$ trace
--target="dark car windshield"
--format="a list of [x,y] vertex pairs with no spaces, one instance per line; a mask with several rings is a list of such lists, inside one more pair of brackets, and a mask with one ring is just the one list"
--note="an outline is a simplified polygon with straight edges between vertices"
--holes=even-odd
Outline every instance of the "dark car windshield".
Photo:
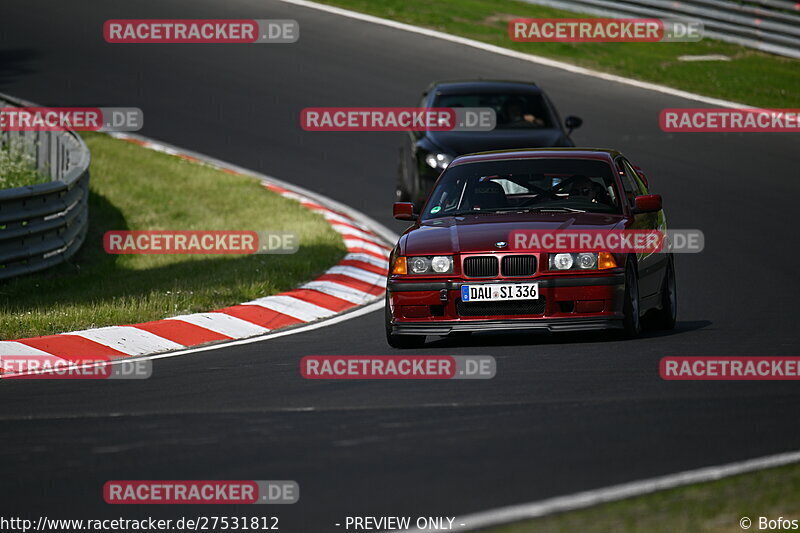
[[526,159],[480,162],[451,166],[444,173],[429,198],[422,216],[423,220],[457,215],[527,211],[548,211],[614,213],[621,213],[618,193],[611,168],[608,163],[599,160],[554,158],[550,159]]
[[543,96],[539,94],[508,94],[481,93],[477,94],[446,94],[438,95],[433,107],[488,107],[495,110],[497,117],[496,129],[524,129],[553,128],[553,120]]

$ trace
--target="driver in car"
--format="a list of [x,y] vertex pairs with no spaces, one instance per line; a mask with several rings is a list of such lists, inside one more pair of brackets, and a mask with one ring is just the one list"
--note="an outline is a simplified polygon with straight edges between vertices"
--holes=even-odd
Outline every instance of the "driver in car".
[[544,121],[531,113],[525,111],[525,104],[521,98],[513,97],[506,100],[503,107],[502,115],[506,124],[515,127],[532,127],[530,126],[541,127],[544,125]]
[[608,205],[614,205],[608,193],[603,186],[597,183],[585,176],[581,175],[575,175],[570,178],[570,183],[567,190],[569,198],[578,198],[583,197],[593,203],[602,203]]

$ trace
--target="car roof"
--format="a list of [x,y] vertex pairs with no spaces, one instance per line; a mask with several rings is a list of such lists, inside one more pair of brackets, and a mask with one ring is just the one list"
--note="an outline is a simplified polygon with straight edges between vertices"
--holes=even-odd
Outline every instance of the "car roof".
[[431,84],[426,91],[426,94],[435,91],[440,94],[492,93],[496,92],[505,93],[516,93],[541,94],[543,91],[533,82],[503,80],[493,80],[479,79],[477,80],[460,80],[438,81]]
[[456,158],[449,166],[481,162],[498,160],[519,159],[560,158],[589,159],[609,161],[614,159],[618,156],[622,155],[619,151],[611,149],[591,148],[543,148],[539,149],[520,149],[489,151],[463,155]]

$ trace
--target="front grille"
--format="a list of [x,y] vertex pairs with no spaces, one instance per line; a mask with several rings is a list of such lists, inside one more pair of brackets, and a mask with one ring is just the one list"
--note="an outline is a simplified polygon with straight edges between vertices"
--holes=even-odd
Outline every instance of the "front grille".
[[503,276],[513,277],[516,276],[530,276],[534,274],[536,269],[536,261],[534,255],[517,255],[513,256],[503,256],[501,264],[501,268]]
[[546,303],[544,297],[534,300],[489,301],[485,302],[472,302],[466,303],[459,299],[456,302],[456,309],[459,316],[489,316],[512,315],[544,315]]
[[466,257],[463,262],[464,274],[469,277],[495,277],[498,273],[498,261],[496,257],[492,256],[477,256],[475,257]]

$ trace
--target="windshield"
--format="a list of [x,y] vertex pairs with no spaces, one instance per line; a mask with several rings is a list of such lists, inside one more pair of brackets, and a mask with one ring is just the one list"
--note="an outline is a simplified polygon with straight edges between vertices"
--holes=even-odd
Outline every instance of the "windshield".
[[605,161],[582,159],[522,159],[518,160],[492,161],[451,166],[445,171],[428,200],[422,216],[423,220],[468,214],[529,211],[548,211],[614,213],[621,213],[618,194],[611,167]]
[[495,110],[497,118],[496,129],[524,129],[553,128],[553,121],[543,96],[539,94],[504,94],[481,93],[477,94],[446,94],[437,96],[434,106],[451,108],[466,107],[488,107]]

